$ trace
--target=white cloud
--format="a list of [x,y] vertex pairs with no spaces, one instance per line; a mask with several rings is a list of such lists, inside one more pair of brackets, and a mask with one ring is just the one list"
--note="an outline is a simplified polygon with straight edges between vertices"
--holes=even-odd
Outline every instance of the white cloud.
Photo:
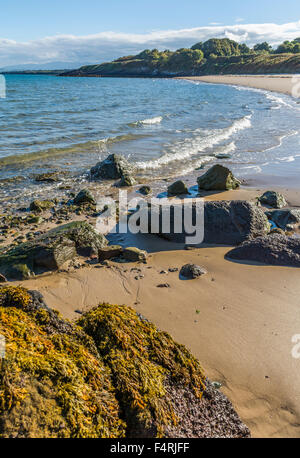
[[300,36],[300,21],[280,25],[276,24],[237,24],[228,26],[220,25],[177,30],[153,31],[145,34],[121,33],[110,31],[86,36],[58,35],[28,42],[21,42],[5,39],[0,39],[0,67],[25,63],[42,64],[46,62],[67,62],[71,63],[86,62],[103,62],[123,55],[134,54],[146,48],[156,48],[163,49],[168,48],[173,50],[182,47],[188,47],[199,41],[203,41],[213,37],[226,37],[252,45],[257,42],[267,41],[273,45],[277,45],[283,41],[292,39]]

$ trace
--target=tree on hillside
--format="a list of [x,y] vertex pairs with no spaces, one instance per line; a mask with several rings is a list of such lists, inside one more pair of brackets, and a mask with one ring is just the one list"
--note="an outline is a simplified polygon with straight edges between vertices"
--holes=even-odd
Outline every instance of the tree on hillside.
[[203,43],[198,43],[190,49],[199,49],[203,51],[205,59],[211,56],[209,55],[222,56],[226,56],[239,55],[241,54],[240,47],[239,43],[232,40],[226,38],[222,39],[212,38]]
[[273,50],[272,46],[268,43],[266,42],[262,42],[264,43],[259,43],[255,45],[253,49],[254,49],[255,52],[264,52],[271,53]]
[[292,53],[297,54],[295,53],[300,53],[300,38],[298,38],[293,41],[292,42],[288,41],[283,42],[281,45],[279,45],[275,52],[276,53],[280,54],[281,53]]

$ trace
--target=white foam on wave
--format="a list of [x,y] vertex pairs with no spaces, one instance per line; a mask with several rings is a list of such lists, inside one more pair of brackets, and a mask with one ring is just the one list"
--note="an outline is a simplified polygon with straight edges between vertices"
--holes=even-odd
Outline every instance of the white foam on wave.
[[159,116],[155,117],[142,120],[136,121],[138,122],[133,123],[133,125],[149,125],[158,124],[162,122],[163,118],[162,116]]
[[189,159],[192,156],[200,153],[228,139],[237,132],[251,127],[251,119],[252,115],[248,115],[243,118],[234,121],[232,125],[223,129],[217,129],[211,130],[209,134],[203,137],[203,129],[198,129],[194,131],[195,135],[191,138],[187,138],[178,142],[173,146],[172,151],[167,153],[155,160],[139,162],[135,165],[141,170],[150,169],[157,169],[172,162]]
[[234,141],[229,144],[227,144],[219,148],[215,153],[215,154],[208,156],[203,156],[195,161],[192,162],[189,167],[184,168],[178,172],[181,175],[185,175],[193,171],[202,165],[208,162],[215,160],[217,155],[222,154],[226,155],[236,150],[236,146]]

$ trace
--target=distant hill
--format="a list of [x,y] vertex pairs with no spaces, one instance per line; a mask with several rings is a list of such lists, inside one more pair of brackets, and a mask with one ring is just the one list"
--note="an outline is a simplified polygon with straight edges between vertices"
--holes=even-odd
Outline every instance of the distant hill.
[[7,66],[0,68],[0,73],[5,73],[31,71],[57,71],[58,69],[65,70],[77,68],[80,66],[89,64],[86,62],[72,62],[74,63],[67,62],[58,61],[54,62],[50,62],[42,64],[33,64],[35,63],[25,64],[13,65]]
[[213,74],[258,74],[269,73],[273,74],[284,73],[300,73],[300,56],[298,39],[291,42],[285,42],[275,50],[267,43],[258,43],[252,50],[246,45],[227,39],[211,39],[203,43],[198,43],[190,48],[183,48],[173,52],[169,50],[161,51],[156,49],[143,51],[137,55],[122,57],[111,62],[93,65],[83,66],[78,69],[64,72],[60,76],[138,77],[162,77],[189,76]]

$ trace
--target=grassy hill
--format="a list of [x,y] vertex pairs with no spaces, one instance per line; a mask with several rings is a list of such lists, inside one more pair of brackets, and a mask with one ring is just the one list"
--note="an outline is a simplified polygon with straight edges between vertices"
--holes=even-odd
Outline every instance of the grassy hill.
[[[252,50],[244,44],[240,44],[227,39],[211,39],[204,43],[198,43],[190,48],[183,48],[173,52],[168,50],[160,52],[156,49],[152,50],[146,50],[134,56],[126,56],[107,63],[84,66],[78,69],[64,72],[60,76],[142,77],[162,77],[189,76],[213,74],[256,74],[300,73],[300,53],[297,46],[291,47],[281,45],[275,51],[266,43],[256,45]],[[286,49],[293,52],[282,53]]]

